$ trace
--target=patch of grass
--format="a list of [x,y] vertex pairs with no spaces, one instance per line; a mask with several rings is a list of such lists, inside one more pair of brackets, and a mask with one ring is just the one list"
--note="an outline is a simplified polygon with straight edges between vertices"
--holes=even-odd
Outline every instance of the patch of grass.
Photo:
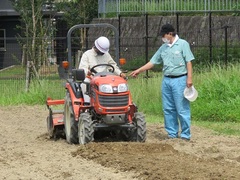
[[[134,70],[144,65],[145,63],[146,65],[146,60],[145,55],[141,55],[143,56],[138,56],[131,60],[132,61],[127,61],[127,63],[122,66],[122,69],[127,70]],[[161,65],[155,66],[153,67],[152,71],[161,71],[162,69],[162,63]],[[150,53],[149,51],[149,57],[152,57],[154,55],[155,51],[151,51]]]
[[158,74],[154,73],[151,73],[150,71],[151,78],[145,78],[143,73],[139,78],[131,78],[128,80],[129,86],[133,99],[133,100],[138,106],[140,110],[144,112],[144,113],[157,115],[162,113],[161,97],[160,90],[161,76],[155,76]]
[[[151,14],[155,14],[168,15],[169,13],[173,13],[173,11],[182,11],[182,15],[194,16],[199,15],[204,15],[201,11],[208,9],[208,1],[207,4],[203,1],[198,1],[197,3],[193,1],[175,1],[174,4],[174,9],[172,4],[169,0],[155,1],[146,1],[132,0],[130,1],[119,1],[122,3],[117,3],[114,1],[110,1],[106,3],[106,16],[110,18],[111,17],[117,17],[117,14],[125,15],[127,16],[131,13],[137,15],[145,13]],[[219,10],[221,9],[229,10],[231,9],[236,10],[240,9],[238,3],[233,1],[232,3],[220,3],[213,1],[211,4],[210,10]],[[215,14],[220,15],[232,14],[229,12],[230,13],[224,12],[220,12],[216,13],[215,11]],[[238,13],[233,13],[232,15],[238,16],[240,14]]]
[[145,114],[145,118],[148,123],[162,123],[160,124],[164,123],[164,119],[162,114],[157,115],[149,114]]
[[239,86],[240,80],[238,77],[240,76],[240,65],[234,65],[227,68],[222,68],[218,66],[212,67],[210,72],[205,72],[195,75],[195,86],[199,92],[199,96],[197,101],[192,104],[193,113],[197,120],[206,121],[229,122],[240,122],[240,111],[238,110],[240,106],[240,90]]
[[25,90],[25,81],[21,80],[19,81],[15,80],[5,80],[1,87],[0,105],[5,106],[21,104],[33,105],[38,104],[45,104],[47,97],[51,97],[53,99],[63,99],[65,95],[64,81],[60,80],[48,80],[44,79],[46,80],[36,81],[38,80],[33,80],[31,84],[30,89],[27,93]]
[[[199,97],[196,101],[191,103],[192,112],[192,116],[198,121],[205,121],[228,122],[240,122],[240,111],[238,110],[240,106],[240,90],[239,86],[240,82],[240,64],[236,64],[231,66],[229,64],[228,68],[223,68],[219,66],[214,66],[207,72],[194,73],[193,81],[195,86],[199,93]],[[156,114],[162,111],[160,90],[161,86],[162,73],[149,71],[150,79],[143,78],[144,74],[142,72],[141,76],[135,79],[129,79],[129,86],[132,93],[134,99],[142,110],[146,113]]]
[[[211,67],[205,71],[194,73],[194,85],[199,93],[198,99],[194,102],[191,103],[191,108],[193,123],[199,126],[205,127],[213,130],[220,134],[235,135],[240,136],[240,113],[239,109],[240,105],[240,90],[239,86],[240,82],[240,64],[229,65],[229,63],[228,67],[221,67],[217,65]],[[144,112],[146,114],[146,118],[149,123],[163,122],[162,108],[160,91],[161,85],[162,73],[150,71],[149,75],[153,77],[145,80],[143,72],[138,78],[134,79],[129,79],[129,86],[137,105],[139,106],[139,110]]]
[[4,79],[8,78],[6,79],[15,78],[24,78],[26,73],[25,72],[26,68],[22,66],[18,65],[11,67],[7,69],[3,70],[0,71],[0,79]]
[[219,134],[230,135],[240,136],[240,123],[230,122],[216,122],[212,121],[214,122],[208,121],[194,121],[193,124],[199,126],[213,130],[217,133]]

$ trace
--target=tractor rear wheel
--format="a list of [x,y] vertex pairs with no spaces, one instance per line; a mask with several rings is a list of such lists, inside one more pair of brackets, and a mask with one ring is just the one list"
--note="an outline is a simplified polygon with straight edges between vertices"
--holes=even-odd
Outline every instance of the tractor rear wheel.
[[47,127],[49,138],[53,138],[53,131],[54,131],[52,118],[52,114],[51,114],[47,117],[46,122],[47,120]]
[[78,132],[79,144],[86,144],[93,141],[94,139],[94,132],[93,123],[91,117],[91,115],[87,112],[83,113],[81,113],[78,124]]
[[71,101],[69,92],[67,92],[66,95],[64,107],[64,121],[65,129],[66,141],[71,144],[77,144],[78,142],[78,123],[75,119],[73,110],[72,103]]
[[135,123],[136,128],[133,129],[132,134],[131,141],[141,142],[145,142],[146,140],[146,123],[145,118],[143,114],[139,112],[136,112],[134,116],[133,122]]

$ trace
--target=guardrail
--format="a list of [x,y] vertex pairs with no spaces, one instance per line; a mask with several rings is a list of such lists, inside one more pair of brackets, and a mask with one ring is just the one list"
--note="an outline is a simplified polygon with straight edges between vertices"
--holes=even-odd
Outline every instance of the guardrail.
[[98,0],[98,13],[100,17],[103,16],[103,18],[106,14],[110,13],[118,15],[124,13],[149,13],[168,12],[173,13],[179,11],[202,11],[200,12],[207,11],[229,11],[238,10],[240,7],[240,0]]

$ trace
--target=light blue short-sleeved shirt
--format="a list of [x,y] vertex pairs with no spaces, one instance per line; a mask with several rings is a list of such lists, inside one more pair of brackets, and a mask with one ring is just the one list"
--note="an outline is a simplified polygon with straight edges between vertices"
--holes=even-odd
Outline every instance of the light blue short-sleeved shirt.
[[176,76],[181,75],[187,73],[187,62],[189,62],[195,59],[191,50],[188,42],[182,39],[178,38],[177,34],[177,41],[171,46],[165,43],[160,47],[150,60],[151,63],[155,65],[155,64],[159,64],[163,63],[163,72],[165,76],[169,75]]

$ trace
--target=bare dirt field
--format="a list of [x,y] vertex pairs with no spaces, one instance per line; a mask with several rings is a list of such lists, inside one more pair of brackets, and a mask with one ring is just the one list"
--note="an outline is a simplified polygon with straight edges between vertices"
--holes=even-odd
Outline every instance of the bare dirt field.
[[162,124],[147,124],[147,141],[144,143],[120,142],[93,142],[86,145],[71,145],[66,143],[65,139],[60,139],[56,141],[48,138],[46,124],[46,118],[48,114],[48,109],[44,106],[16,106],[12,107],[1,107],[0,110],[0,179],[15,180],[46,180],[50,179],[57,180],[127,180],[138,179],[142,180],[171,179],[192,179],[196,180],[211,179],[223,179],[240,180],[240,138],[218,135],[211,131],[194,126],[192,128],[192,140],[188,142],[179,139],[165,140],[166,134]]

